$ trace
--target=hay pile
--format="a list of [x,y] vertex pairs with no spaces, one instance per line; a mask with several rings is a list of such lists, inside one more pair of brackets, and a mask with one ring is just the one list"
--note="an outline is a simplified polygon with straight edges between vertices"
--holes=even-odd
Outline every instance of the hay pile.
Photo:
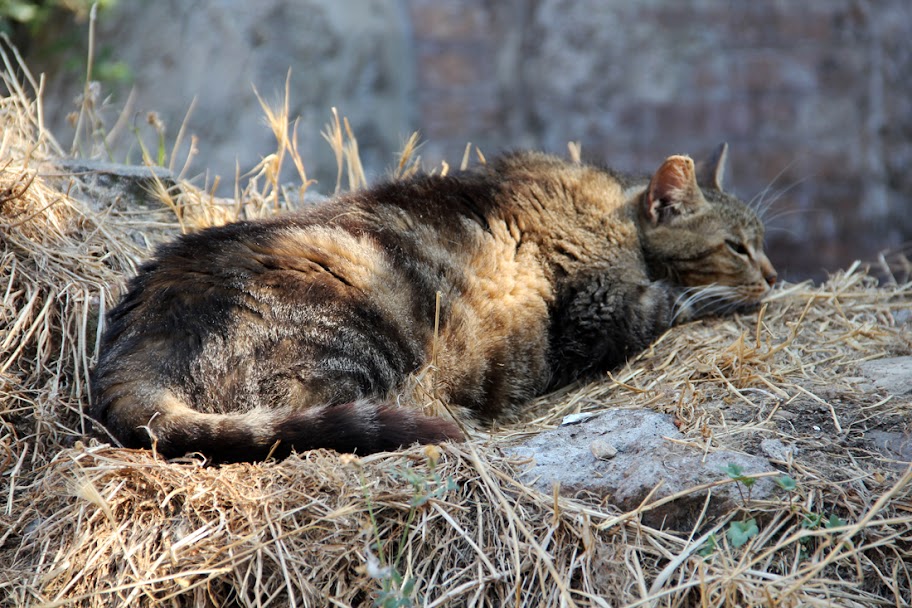
[[[280,152],[263,163],[234,207],[222,206],[186,184],[159,193],[167,203],[157,208],[95,207],[62,179],[39,172],[39,161],[61,150],[41,127],[39,103],[29,96],[8,67],[0,113],[4,136],[0,144],[0,429],[0,601],[9,606],[269,605],[490,606],[908,606],[912,598],[912,472],[867,441],[869,433],[912,429],[910,399],[882,394],[857,375],[858,362],[912,351],[905,317],[912,308],[912,284],[893,281],[882,286],[858,267],[839,274],[823,286],[795,285],[781,288],[760,313],[678,327],[623,369],[601,382],[569,389],[536,403],[537,418],[525,425],[498,429],[491,439],[356,458],[318,450],[275,463],[207,467],[197,460],[165,462],[148,452],[117,449],[86,438],[86,379],[96,354],[99,320],[149,246],[184,229],[282,208],[288,200],[274,178],[284,154],[297,161],[282,111],[273,116]],[[608,407],[648,407],[673,414],[689,442],[705,452],[724,447],[757,453],[763,439],[778,439],[787,449],[775,466],[790,476],[778,500],[749,501],[719,520],[701,520],[693,530],[660,530],[641,524],[641,509],[621,514],[601,497],[543,495],[514,481],[521,463],[508,461],[497,447],[558,423],[563,415]],[[351,171],[358,153],[352,139],[337,149]]]

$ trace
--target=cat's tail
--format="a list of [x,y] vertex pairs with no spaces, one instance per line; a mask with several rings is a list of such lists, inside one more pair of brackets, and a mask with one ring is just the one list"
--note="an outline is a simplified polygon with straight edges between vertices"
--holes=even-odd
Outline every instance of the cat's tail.
[[349,403],[300,409],[254,410],[242,413],[200,413],[172,396],[158,404],[152,415],[138,425],[128,423],[120,414],[126,413],[136,422],[136,409],[109,406],[101,422],[128,447],[151,447],[167,458],[197,452],[218,463],[257,461],[272,457],[281,459],[296,451],[324,448],[363,455],[376,452],[393,450],[415,443],[436,443],[448,440],[464,440],[464,435],[456,424],[442,418],[426,416],[412,409],[363,400]]

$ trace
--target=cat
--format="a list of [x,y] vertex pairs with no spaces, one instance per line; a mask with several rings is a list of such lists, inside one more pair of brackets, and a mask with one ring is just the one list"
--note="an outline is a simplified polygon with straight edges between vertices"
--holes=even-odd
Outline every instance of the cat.
[[727,146],[697,166],[688,156],[669,156],[652,176],[641,178],[536,152],[510,153],[491,163],[449,175],[421,175],[346,194],[295,214],[204,229],[163,246],[143,265],[109,315],[93,375],[90,414],[126,447],[153,447],[167,458],[198,451],[215,462],[252,461],[318,448],[365,454],[412,444],[464,439],[460,424],[444,417],[427,416],[416,406],[419,381],[463,423],[515,418],[531,398],[617,366],[644,349],[673,324],[756,305],[775,283],[776,273],[763,250],[763,225],[749,206],[722,191]]

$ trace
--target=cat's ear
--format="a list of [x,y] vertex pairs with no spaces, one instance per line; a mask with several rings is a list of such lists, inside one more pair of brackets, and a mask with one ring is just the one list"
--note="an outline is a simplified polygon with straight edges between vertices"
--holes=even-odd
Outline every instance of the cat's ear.
[[728,146],[727,143],[721,143],[708,158],[696,164],[697,181],[702,187],[719,191],[723,191],[723,185],[727,159]]
[[676,216],[688,214],[705,203],[703,196],[697,183],[694,163],[690,157],[675,155],[667,158],[652,178],[649,184],[645,199],[645,215],[654,226]]

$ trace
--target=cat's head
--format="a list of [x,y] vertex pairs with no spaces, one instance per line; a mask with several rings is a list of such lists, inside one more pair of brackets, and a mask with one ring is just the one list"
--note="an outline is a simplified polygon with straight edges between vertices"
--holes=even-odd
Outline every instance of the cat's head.
[[638,221],[644,252],[651,274],[684,287],[714,286],[698,291],[705,299],[735,307],[757,303],[770,289],[776,281],[777,274],[763,250],[764,228],[754,209],[722,190],[727,147],[724,143],[709,159],[696,165],[688,156],[670,156],[656,171],[639,200]]

